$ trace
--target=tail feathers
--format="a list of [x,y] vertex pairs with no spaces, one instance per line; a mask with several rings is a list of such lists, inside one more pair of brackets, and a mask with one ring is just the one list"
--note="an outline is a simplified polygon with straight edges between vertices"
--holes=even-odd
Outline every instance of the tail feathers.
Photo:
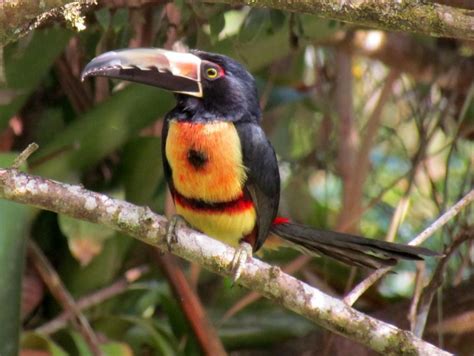
[[307,226],[291,223],[282,223],[272,225],[271,231],[283,239],[289,242],[296,248],[302,249],[304,253],[315,254],[322,254],[340,261],[347,264],[374,269],[395,265],[399,259],[416,260],[423,260],[422,256],[439,256],[439,254],[426,248],[405,245],[383,241],[365,238],[358,236],[336,232],[319,230]]

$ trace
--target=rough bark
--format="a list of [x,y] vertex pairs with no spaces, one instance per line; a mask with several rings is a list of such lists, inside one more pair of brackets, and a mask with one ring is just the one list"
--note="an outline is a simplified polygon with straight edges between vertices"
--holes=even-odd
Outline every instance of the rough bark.
[[81,7],[85,5],[91,5],[95,3],[95,0],[81,0],[77,1],[67,0],[38,0],[16,1],[0,1],[0,47],[21,37],[42,24],[46,21],[52,18],[62,17],[78,30],[83,29],[84,24],[80,12]]
[[[433,36],[474,39],[474,18],[469,10],[472,6],[464,6],[459,2],[454,1],[392,0],[302,0],[287,1],[271,0],[206,0],[215,3],[227,3],[233,5],[248,5],[258,7],[269,7],[287,11],[311,13],[322,17],[360,25],[395,31],[403,31],[420,33]],[[15,40],[41,24],[50,18],[63,17],[74,27],[79,28],[83,26],[79,10],[82,5],[93,4],[95,0],[33,0],[29,1],[0,1],[0,46]],[[117,2],[135,7],[154,3],[154,1],[136,0],[122,0]],[[108,5],[111,0],[104,0],[103,4]]]
[[222,2],[234,5],[247,5],[255,7],[268,7],[288,11],[309,13],[330,19],[366,26],[393,31],[402,31],[419,33],[432,36],[474,39],[474,18],[468,10],[444,5],[434,1],[414,0],[313,0],[295,0],[291,1],[269,0],[207,0],[211,2]]

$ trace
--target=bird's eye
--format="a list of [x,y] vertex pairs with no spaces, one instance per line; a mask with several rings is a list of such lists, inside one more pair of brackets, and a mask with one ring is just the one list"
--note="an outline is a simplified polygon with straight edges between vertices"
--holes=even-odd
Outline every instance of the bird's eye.
[[211,67],[206,69],[206,75],[208,79],[216,79],[219,75],[219,71],[218,73],[217,69]]

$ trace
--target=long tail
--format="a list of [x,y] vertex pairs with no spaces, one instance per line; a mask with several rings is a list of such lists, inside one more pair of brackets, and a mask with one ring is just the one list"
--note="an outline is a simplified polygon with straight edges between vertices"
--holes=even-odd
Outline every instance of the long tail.
[[271,232],[290,243],[297,249],[301,249],[306,253],[312,254],[325,255],[347,264],[375,269],[383,267],[395,265],[400,259],[415,260],[423,260],[422,256],[439,256],[439,254],[426,248],[405,245],[366,238],[348,234],[329,231],[325,231],[302,225],[288,222],[282,219],[277,219],[271,228]]

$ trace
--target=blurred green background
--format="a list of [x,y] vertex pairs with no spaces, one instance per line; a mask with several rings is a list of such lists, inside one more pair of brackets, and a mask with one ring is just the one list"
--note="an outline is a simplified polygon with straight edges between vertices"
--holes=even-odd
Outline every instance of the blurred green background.
[[[266,9],[202,4],[198,2],[151,3],[143,6],[111,1],[87,10],[85,30],[77,32],[54,20],[2,49],[0,61],[0,165],[8,166],[16,154],[34,140],[41,148],[29,159],[29,173],[80,185],[151,208],[160,214],[170,210],[161,164],[160,131],[163,115],[173,107],[173,96],[153,88],[99,79],[80,81],[80,71],[90,59],[107,50],[129,47],[188,47],[226,54],[244,63],[257,80],[264,117],[263,126],[279,157],[282,180],[281,213],[296,221],[324,228],[355,232],[369,237],[407,243],[472,188],[474,180],[474,108],[471,83],[474,76],[473,42],[371,30],[311,16]],[[27,239],[34,239],[75,299],[91,303],[84,311],[106,355],[197,355],[203,352],[150,247],[99,226],[0,200],[0,321],[9,323],[0,333],[2,355],[15,354],[17,338],[21,338],[22,355],[33,355],[33,350],[53,355],[91,355],[86,339],[70,322],[56,323],[62,309],[45,285],[25,247]],[[329,333],[277,305],[260,299],[247,303],[248,291],[202,269],[179,261],[194,291],[200,298],[227,351],[235,355],[272,355],[367,354],[365,349]],[[425,334],[428,340],[459,354],[472,352],[474,328],[459,320],[474,312],[474,253],[471,239],[449,261],[442,289],[438,292]],[[417,276],[428,281],[437,261],[429,258],[424,269],[405,262],[361,298],[356,307],[407,329],[406,319]],[[266,260],[282,266],[300,264],[293,274],[335,296],[342,296],[368,273],[322,258],[305,261],[294,251],[284,249],[263,254]],[[473,208],[469,207],[427,241],[426,246],[439,251],[463,230],[473,230]],[[137,279],[125,281],[126,272],[139,267]],[[103,292],[114,286],[112,295]]]

